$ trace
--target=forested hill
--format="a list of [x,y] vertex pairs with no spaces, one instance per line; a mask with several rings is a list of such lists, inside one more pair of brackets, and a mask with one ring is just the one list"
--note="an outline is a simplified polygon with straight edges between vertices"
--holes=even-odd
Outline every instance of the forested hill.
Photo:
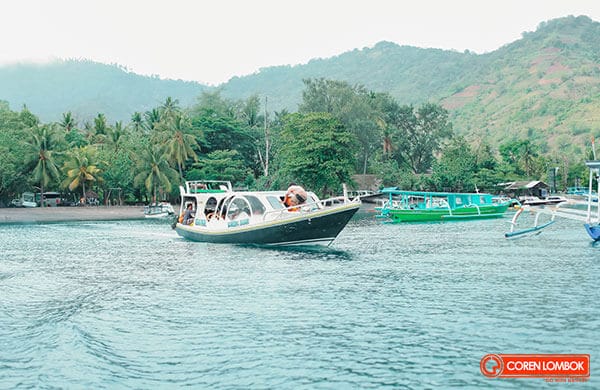
[[269,96],[269,103],[274,110],[286,109],[294,112],[302,98],[303,78],[322,78],[346,81],[352,84],[361,84],[372,90],[389,92],[403,104],[418,103],[429,100],[435,100],[450,93],[452,85],[462,80],[477,63],[477,55],[469,52],[463,53],[438,49],[424,49],[407,46],[402,46],[389,42],[380,42],[371,48],[357,49],[328,59],[315,59],[304,65],[270,67],[261,69],[258,73],[249,76],[233,78],[223,86],[223,94],[229,97],[236,98],[246,97],[255,93]]
[[569,153],[580,153],[582,144],[589,143],[590,132],[600,136],[600,24],[585,16],[570,16],[541,23],[536,32],[524,32],[522,38],[489,53],[479,55],[471,52],[459,52],[401,46],[387,42],[380,42],[372,48],[351,51],[329,59],[315,59],[304,65],[266,68],[254,75],[231,79],[224,87],[223,93],[229,97],[240,98],[256,93],[269,96],[269,108],[295,111],[300,100],[303,87],[302,79],[320,77],[347,81],[353,84],[361,84],[374,91],[388,91],[401,103],[439,102],[450,111],[454,127],[458,132],[477,138],[485,138],[492,142],[508,139],[530,138],[544,148],[557,150],[558,145],[569,144],[572,149]]
[[164,80],[157,77],[142,76],[129,72],[119,65],[107,65],[90,61],[64,60],[41,65],[35,64],[20,64],[0,67],[0,100],[8,101],[13,109],[20,109],[24,104],[44,121],[58,120],[62,113],[70,111],[79,119],[88,120],[103,112],[111,120],[129,120],[133,112],[138,111],[143,112],[157,106],[169,96],[180,101],[183,106],[191,105],[195,100],[207,87],[195,82],[189,82],[178,80]]
[[[591,132],[600,134],[600,24],[584,16],[570,16],[541,23],[536,31],[523,33],[522,38],[490,53],[480,54],[403,46],[388,42],[381,42],[370,48],[357,49],[328,59],[315,59],[304,65],[268,67],[246,77],[235,77],[220,87],[224,96],[238,100],[256,94],[268,97],[268,109],[296,111],[302,96],[304,78],[323,78],[347,81],[352,84],[361,84],[374,91],[389,92],[402,104],[419,104],[425,101],[440,103],[450,111],[454,127],[460,133],[477,138],[483,137],[492,142],[527,137],[552,150],[565,143],[574,145],[570,153],[578,153]],[[15,110],[24,103],[43,120],[57,120],[65,111],[71,111],[80,119],[91,118],[101,111],[109,120],[128,119],[134,111],[144,111],[155,106],[169,96],[180,101],[182,106],[188,106],[207,87],[193,82],[175,81],[135,75],[116,65],[106,65],[84,61],[63,61],[47,65],[20,65],[0,68],[0,100],[7,100]]]

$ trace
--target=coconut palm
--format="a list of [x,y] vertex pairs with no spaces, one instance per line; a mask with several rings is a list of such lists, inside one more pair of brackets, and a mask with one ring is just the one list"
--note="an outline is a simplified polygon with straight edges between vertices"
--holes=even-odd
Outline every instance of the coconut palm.
[[170,167],[165,157],[165,151],[163,147],[159,145],[153,145],[142,151],[137,162],[137,168],[139,173],[134,177],[134,185],[139,187],[143,184],[147,191],[152,193],[153,204],[155,203],[157,190],[161,188],[167,191],[171,190],[173,179],[177,177],[177,173],[174,169]]
[[158,109],[154,108],[154,109],[145,112],[144,117],[144,126],[147,131],[151,131],[154,130],[157,125],[161,120],[161,113]]
[[107,137],[108,143],[112,145],[115,151],[117,151],[125,133],[125,129],[124,129],[121,121],[117,121],[113,127],[107,129]]
[[30,162],[35,164],[32,172],[34,181],[40,184],[41,197],[39,205],[44,206],[44,190],[52,179],[59,179],[59,171],[54,157],[55,153],[59,153],[55,149],[58,143],[56,133],[52,127],[46,125],[33,128],[32,134],[26,142],[26,147],[29,151],[29,155],[25,158]]
[[68,187],[72,192],[80,186],[82,187],[83,203],[86,204],[86,182],[97,182],[102,180],[100,168],[95,163],[95,150],[91,147],[83,147],[81,148],[73,149],[69,154],[67,159],[64,164],[63,169],[67,177],[62,183],[63,187]]
[[135,112],[132,114],[131,121],[131,127],[132,125],[134,131],[137,133],[144,129],[144,125],[142,115],[140,112]]
[[164,133],[163,133],[166,139],[166,156],[169,162],[178,167],[180,181],[183,181],[183,169],[187,160],[191,159],[198,160],[198,157],[193,148],[201,149],[193,134],[189,133],[191,126],[188,119],[181,115],[176,115],[172,121],[168,122]]
[[167,97],[164,104],[160,107],[161,114],[163,119],[166,118],[170,119],[175,117],[179,115],[181,111],[179,107],[179,100],[177,99],[172,99],[171,97]]
[[61,121],[58,123],[60,127],[64,129],[66,133],[70,132],[75,128],[76,124],[75,120],[71,112],[67,112],[62,114],[63,117]]

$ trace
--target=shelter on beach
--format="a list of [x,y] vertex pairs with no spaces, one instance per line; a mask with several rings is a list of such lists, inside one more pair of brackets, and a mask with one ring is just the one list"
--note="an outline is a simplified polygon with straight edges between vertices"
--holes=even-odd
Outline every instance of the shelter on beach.
[[548,195],[549,185],[541,181],[516,181],[512,182],[500,183],[497,185],[504,194],[514,197],[521,196],[535,196],[544,198]]

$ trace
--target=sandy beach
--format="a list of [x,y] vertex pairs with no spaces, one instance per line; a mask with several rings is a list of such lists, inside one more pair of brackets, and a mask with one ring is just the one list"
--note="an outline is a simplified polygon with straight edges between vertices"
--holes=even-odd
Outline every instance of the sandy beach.
[[144,219],[143,206],[113,206],[109,207],[103,206],[92,207],[58,207],[36,208],[0,208],[0,224],[39,223],[64,222],[73,221],[95,221],[118,220],[125,220]]

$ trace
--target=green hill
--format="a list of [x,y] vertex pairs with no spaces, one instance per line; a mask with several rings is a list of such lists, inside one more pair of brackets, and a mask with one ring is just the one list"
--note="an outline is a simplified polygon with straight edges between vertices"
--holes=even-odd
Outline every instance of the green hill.
[[[303,79],[320,77],[347,81],[352,84],[361,84],[372,90],[389,92],[402,104],[428,101],[441,103],[449,110],[456,130],[472,139],[484,138],[492,142],[527,137],[539,143],[547,150],[557,150],[559,145],[568,144],[571,154],[579,154],[593,132],[600,136],[600,24],[584,16],[571,16],[541,23],[536,31],[523,33],[522,38],[490,53],[480,54],[403,46],[388,42],[380,42],[373,47],[353,50],[331,58],[312,60],[304,65],[267,67],[252,75],[234,78],[220,87],[224,96],[238,100],[256,94],[269,96],[269,109],[296,111],[304,88]],[[189,105],[207,87],[193,82],[176,81],[135,75],[116,65],[106,65],[84,61],[63,61],[47,65],[18,65],[0,68],[0,100],[8,100],[14,109],[24,103],[44,120],[56,120],[65,111],[73,111],[80,119],[91,118],[101,111],[110,119],[129,119],[133,111],[143,111],[156,106],[168,96],[178,99],[183,106]]]
[[58,120],[64,112],[71,111],[79,120],[88,120],[100,113],[105,113],[109,120],[129,120],[133,112],[139,111],[143,112],[159,105],[169,96],[180,101],[183,106],[192,104],[206,87],[198,83],[178,80],[164,80],[157,77],[142,76],[129,72],[119,65],[108,65],[87,61],[65,60],[42,65],[32,64],[20,64],[0,67],[0,100],[8,101],[13,109],[19,109],[24,104],[44,121]]
[[546,150],[556,150],[561,145],[568,145],[569,153],[580,153],[593,131],[600,137],[600,24],[585,16],[571,16],[541,23],[536,31],[523,33],[522,38],[493,52],[480,55],[467,51],[463,53],[448,51],[401,46],[387,42],[380,42],[372,48],[351,51],[333,58],[313,60],[303,66],[262,68],[257,74],[230,80],[224,87],[224,94],[237,99],[255,93],[268,95],[271,108],[295,110],[301,98],[304,78],[323,77],[361,84],[373,90],[390,92],[400,103],[419,103],[426,100],[442,103],[450,112],[456,131],[474,138],[484,138],[492,142],[509,139],[529,138],[537,142]]
[[454,84],[455,92],[447,96],[441,95],[441,103],[452,112],[454,125],[460,131],[497,141],[513,138],[529,138],[551,150],[557,150],[559,146],[566,145],[569,153],[581,153],[581,146],[589,144],[590,134],[600,135],[600,24],[586,17],[570,17],[543,22],[536,31],[523,34],[523,38],[488,54],[479,57],[477,71],[459,83]]

